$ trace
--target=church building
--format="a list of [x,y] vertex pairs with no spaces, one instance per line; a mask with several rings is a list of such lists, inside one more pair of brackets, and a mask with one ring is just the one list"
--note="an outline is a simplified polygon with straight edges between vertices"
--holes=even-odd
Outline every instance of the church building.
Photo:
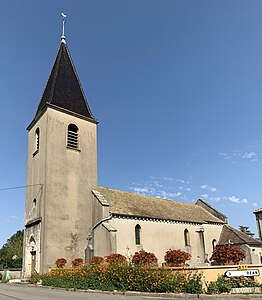
[[[53,66],[41,99],[32,122],[28,125],[28,147],[25,218],[23,280],[29,279],[33,272],[42,273],[53,267],[57,258],[65,258],[69,263],[76,258],[89,259],[93,256],[104,256],[113,253],[120,253],[129,257],[137,251],[142,250],[155,253],[161,263],[164,259],[165,252],[170,249],[180,249],[188,252],[193,256],[189,264],[203,263],[210,257],[215,246],[223,238],[224,244],[230,239],[234,242],[237,230],[233,232],[227,224],[227,217],[202,200],[198,200],[195,204],[185,203],[146,196],[98,186],[97,165],[97,146],[96,129],[98,122],[92,113],[79,80],[66,43],[65,37],[62,36],[61,43]],[[250,249],[250,262],[260,261],[262,242],[251,237],[246,243],[240,236],[239,240]]]

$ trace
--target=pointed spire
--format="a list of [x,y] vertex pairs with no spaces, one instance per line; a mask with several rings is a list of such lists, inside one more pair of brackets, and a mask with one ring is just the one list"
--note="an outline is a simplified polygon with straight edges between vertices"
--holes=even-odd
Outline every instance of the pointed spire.
[[46,106],[50,106],[54,108],[64,109],[67,113],[71,113],[79,115],[87,118],[91,120],[96,123],[98,123],[92,114],[88,104],[78,77],[73,63],[69,52],[66,44],[65,35],[65,28],[66,16],[63,12],[61,14],[63,18],[62,29],[61,43],[52,69],[45,88],[41,99],[36,112],[35,117],[30,126],[39,115],[43,111]]
[[50,106],[60,108],[65,110],[69,113],[77,114],[91,119],[95,122],[97,121],[92,114],[88,104],[78,77],[70,55],[66,44],[62,42],[58,51],[56,59],[52,69],[44,91],[36,113],[35,118],[37,117],[46,106]]

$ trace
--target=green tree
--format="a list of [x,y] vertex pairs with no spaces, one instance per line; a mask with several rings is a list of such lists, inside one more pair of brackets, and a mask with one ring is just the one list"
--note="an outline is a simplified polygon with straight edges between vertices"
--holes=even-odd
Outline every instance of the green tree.
[[4,267],[15,268],[20,268],[22,267],[23,253],[23,238],[24,232],[23,230],[19,230],[13,235],[9,238],[0,250],[0,265],[3,265]]

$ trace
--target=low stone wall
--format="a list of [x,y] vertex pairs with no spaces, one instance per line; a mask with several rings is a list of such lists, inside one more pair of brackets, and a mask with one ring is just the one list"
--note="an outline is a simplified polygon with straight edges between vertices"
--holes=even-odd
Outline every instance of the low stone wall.
[[9,279],[21,279],[21,269],[9,269],[9,271],[8,269],[9,273],[8,275],[6,271],[8,270],[0,270],[1,275],[2,274],[4,280],[6,277],[6,275],[10,277]]

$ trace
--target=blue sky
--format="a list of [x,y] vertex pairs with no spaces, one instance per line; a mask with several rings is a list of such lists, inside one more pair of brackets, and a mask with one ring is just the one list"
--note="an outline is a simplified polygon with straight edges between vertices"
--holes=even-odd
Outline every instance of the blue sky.
[[2,0],[0,14],[1,57],[0,80],[1,121],[0,176],[0,200],[2,204],[0,212],[0,245],[17,230],[23,228],[25,189],[1,191],[5,188],[25,185],[27,149],[27,135],[26,128],[34,116],[60,43],[62,10],[67,13],[66,36],[68,46],[93,113],[100,122],[98,126],[98,153],[99,185],[192,203],[199,198],[206,200],[229,217],[229,223],[234,226],[245,225],[257,232],[253,211],[262,206],[261,180],[262,176],[262,1],[221,0],[213,1],[138,0],[30,1]]

